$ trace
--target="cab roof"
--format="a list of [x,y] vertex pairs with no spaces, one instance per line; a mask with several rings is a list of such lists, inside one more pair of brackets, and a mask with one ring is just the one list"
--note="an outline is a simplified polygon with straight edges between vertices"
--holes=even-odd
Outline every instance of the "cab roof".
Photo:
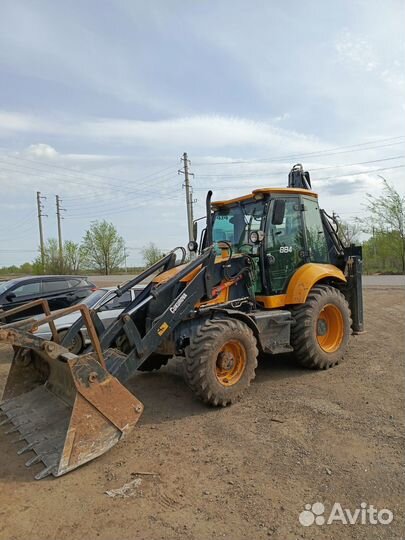
[[255,198],[255,196],[262,194],[272,194],[301,195],[305,195],[313,197],[318,199],[318,194],[312,191],[304,189],[296,188],[259,188],[254,190],[249,194],[237,197],[232,199],[220,201],[214,201],[212,204],[215,206],[225,206],[244,201]]

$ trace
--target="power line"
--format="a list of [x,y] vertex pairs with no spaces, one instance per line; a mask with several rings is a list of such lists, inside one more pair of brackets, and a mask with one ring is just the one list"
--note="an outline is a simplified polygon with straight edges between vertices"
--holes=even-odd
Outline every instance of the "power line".
[[[328,149],[304,153],[298,153],[273,157],[267,158],[258,158],[250,160],[236,160],[221,162],[209,162],[195,163],[195,166],[231,165],[247,163],[266,162],[277,161],[285,159],[298,159],[309,156],[325,156],[357,151],[364,151],[391,146],[403,143],[405,136],[398,136],[385,139],[380,139],[375,141],[371,141],[363,143],[358,143],[353,145],[343,146],[339,146]],[[372,145],[376,142],[381,142],[394,140],[401,139],[400,141],[389,144],[383,145],[372,146],[368,148],[357,148],[359,147],[363,147],[367,145]],[[339,150],[342,149],[343,151],[334,152],[334,150]],[[356,148],[358,149],[349,150],[352,148]]]
[[[129,206],[123,206],[119,208],[113,208],[110,212],[109,210],[105,211],[101,211],[103,217],[109,215],[120,213],[124,213],[129,212],[135,210],[144,206],[144,204],[136,204],[138,205],[127,207]],[[85,215],[79,213],[75,214],[71,214],[69,218],[65,219],[74,219],[83,217],[83,219],[95,219],[101,216],[98,214],[89,215],[86,211]],[[148,202],[157,198],[155,193],[151,193],[147,198],[144,198],[142,202]],[[179,195],[182,190],[178,190],[177,196],[165,196],[164,200],[175,200],[179,199]]]
[[[93,202],[86,205],[78,204],[72,206],[71,209],[81,209],[85,210],[87,206],[91,210],[97,209],[100,211],[105,207],[108,211],[115,204],[122,201],[117,197],[113,202],[111,200],[98,202]],[[150,180],[146,182],[148,186],[148,192],[152,188],[160,185],[167,182],[169,175],[171,178],[172,174],[170,172],[168,176],[167,172],[166,174],[159,178],[154,183]],[[128,195],[139,195],[145,198],[145,192],[138,189],[130,191],[126,191],[121,197],[125,197],[127,200]],[[21,174],[29,174],[36,177],[38,176],[32,173],[27,173],[10,169],[0,169],[7,172],[17,172]],[[78,199],[76,195],[75,199],[81,200],[87,197],[82,196]],[[72,182],[82,185],[82,182]],[[94,199],[96,195],[92,195],[91,199]],[[64,197],[64,199],[69,199],[69,197]]]
[[[353,173],[348,173],[321,178],[317,178],[317,181],[321,181],[328,180],[345,177],[354,176],[361,176],[367,174],[372,174],[376,172],[380,172],[388,170],[400,169],[405,167],[405,165],[399,165],[391,167],[384,168],[374,169],[366,171]],[[229,190],[233,188],[226,186],[219,187],[215,187],[214,190]],[[211,188],[205,187],[195,188],[196,190],[200,190],[204,191]]]
[[[31,210],[22,220],[15,223],[13,225],[14,230],[18,229],[18,233],[20,233],[21,229],[25,230],[29,230],[32,229],[34,224],[33,221],[36,214],[34,210]],[[9,239],[11,235],[7,234],[7,236],[0,235],[0,241],[4,238]],[[14,239],[15,235],[13,235]]]
[[[22,156],[14,156],[6,153],[6,157],[22,161],[33,163],[41,167],[49,167],[68,171],[76,176],[78,175],[76,174],[90,176],[96,178],[100,178],[110,180],[115,180],[118,182],[117,187],[121,187],[123,179],[119,177],[105,175],[86,172],[81,171],[77,169],[65,167],[66,166],[57,165],[21,157]],[[143,179],[150,177],[170,169],[175,168],[172,165],[150,174],[143,177]]]
[[[69,205],[69,209],[76,208],[81,208],[86,207],[92,209],[95,207],[99,207],[100,208],[106,206],[111,207],[112,204],[118,203],[122,201],[124,195],[122,195],[121,198],[116,198],[111,200],[111,195],[110,199],[102,201],[87,202],[83,205],[84,204],[77,204]],[[171,175],[170,173],[170,177],[161,178],[158,182],[149,182],[148,187],[145,191],[136,190],[127,192],[124,200],[127,200],[129,195],[140,196],[145,196],[145,194],[152,193],[152,189],[169,182]],[[178,181],[173,178],[171,184]],[[154,196],[156,196],[156,192],[153,192]]]
[[[404,158],[405,155],[400,155],[391,157],[365,161],[363,162],[358,162],[347,164],[327,166],[326,167],[314,168],[310,170],[311,173],[323,170],[362,165],[392,160]],[[281,171],[265,173],[256,173],[252,172],[248,173],[226,174],[218,174],[198,175],[198,178],[206,178],[210,177],[225,178],[231,178],[251,176],[272,176],[285,174],[285,170]]]
[[[37,177],[39,176],[25,171],[28,170],[38,171],[46,175],[48,172],[37,168],[25,165],[11,163],[0,159],[0,163],[7,166],[16,167],[23,169],[23,171],[12,169],[0,169],[7,172],[15,172],[23,174],[29,174]],[[123,186],[132,186],[133,182],[124,181],[127,183],[123,184],[122,178],[118,186],[110,183],[99,184],[94,186],[89,186],[97,190],[102,191],[109,188],[119,192],[128,193],[128,190],[123,188]],[[84,183],[89,183],[89,179],[85,178],[81,181],[77,181],[77,177],[77,174],[74,181],[71,176],[64,173],[58,173],[58,177],[68,183],[78,185],[82,187]],[[144,176],[140,179],[136,180],[138,186],[150,184],[150,182],[155,176],[157,180],[159,178],[156,173]],[[45,182],[54,181],[54,178],[50,178],[42,177]],[[94,196],[88,197],[83,195],[82,198],[90,198]],[[75,196],[71,197],[67,196],[64,198],[75,198]],[[140,193],[142,193],[141,190],[134,190]],[[81,173],[82,176],[88,173]],[[132,194],[134,191],[132,188]]]

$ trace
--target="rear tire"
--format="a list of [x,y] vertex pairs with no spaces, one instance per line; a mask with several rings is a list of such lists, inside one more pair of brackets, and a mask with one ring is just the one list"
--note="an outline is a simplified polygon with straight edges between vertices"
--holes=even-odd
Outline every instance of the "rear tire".
[[202,323],[187,349],[184,372],[186,381],[195,393],[204,403],[216,406],[225,406],[234,402],[241,396],[254,378],[257,365],[257,358],[258,352],[255,338],[250,328],[241,321],[233,319],[219,319],[215,320],[208,320]]
[[294,348],[296,357],[303,366],[313,369],[328,369],[341,362],[346,351],[351,331],[351,316],[348,304],[343,294],[334,287],[327,285],[316,285],[310,292],[305,303],[294,307],[292,312],[295,322],[291,331],[291,344]]

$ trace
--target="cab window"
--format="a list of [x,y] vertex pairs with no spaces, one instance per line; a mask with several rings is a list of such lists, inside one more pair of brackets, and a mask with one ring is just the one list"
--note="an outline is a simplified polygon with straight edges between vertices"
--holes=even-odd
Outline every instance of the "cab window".
[[242,246],[250,244],[249,236],[251,232],[262,229],[264,206],[263,201],[253,201],[253,202],[238,204],[234,206],[222,208],[216,212],[213,227],[213,241],[216,243],[223,241],[230,243],[234,252],[238,252]]
[[309,257],[312,262],[324,263],[328,263],[329,261],[328,249],[317,200],[310,198],[306,198],[302,201],[304,202],[304,216],[308,250]]
[[273,293],[278,294],[285,290],[291,277],[297,268],[305,262],[304,255],[304,242],[303,229],[300,200],[298,197],[287,197],[285,200],[285,208],[283,220],[281,223],[274,224],[272,218],[275,206],[275,199],[272,200],[270,211],[270,219],[266,234],[266,261],[270,279],[271,288]]

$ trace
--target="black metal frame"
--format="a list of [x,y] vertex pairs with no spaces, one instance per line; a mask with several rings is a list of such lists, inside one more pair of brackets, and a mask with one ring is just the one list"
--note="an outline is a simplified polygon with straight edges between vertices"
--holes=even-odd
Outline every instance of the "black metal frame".
[[[172,278],[157,287],[151,282],[133,302],[132,301],[112,325],[100,335],[100,345],[103,351],[115,345],[117,338],[123,335],[127,338],[129,345],[129,353],[125,356],[115,356],[110,359],[106,358],[106,366],[108,371],[122,381],[126,381],[175,329],[181,323],[194,312],[196,304],[202,300],[212,298],[212,269],[215,263],[215,251],[211,248],[189,263]],[[143,335],[134,320],[134,315],[152,300],[163,307],[163,312],[153,322]],[[175,285],[180,283],[186,276],[197,271],[196,275],[188,282],[168,305],[165,301],[165,294],[169,289],[173,290]],[[154,272],[149,269],[127,284],[127,289],[143,280]],[[165,264],[164,259],[155,265],[154,271]],[[72,328],[72,333],[78,330]],[[98,315],[94,313],[94,319]],[[77,325],[81,324],[77,320]]]

